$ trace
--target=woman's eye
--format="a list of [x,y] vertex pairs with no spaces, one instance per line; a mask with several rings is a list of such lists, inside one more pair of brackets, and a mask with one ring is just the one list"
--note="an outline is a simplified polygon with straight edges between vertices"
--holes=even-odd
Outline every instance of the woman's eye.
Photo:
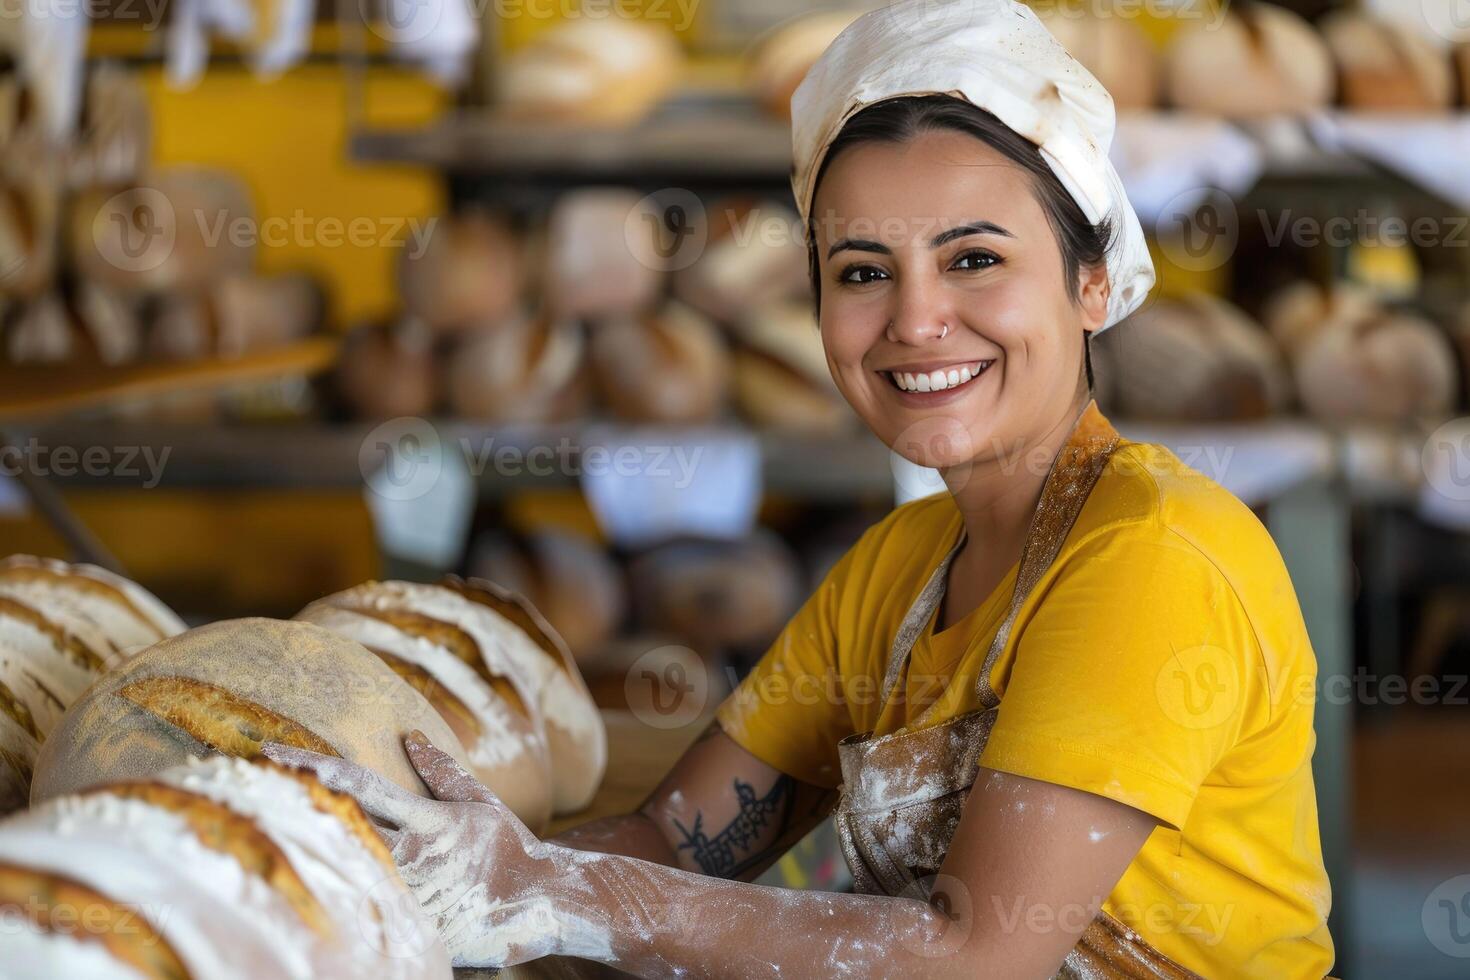
[[999,263],[1001,259],[993,253],[982,250],[974,250],[963,253],[955,259],[951,267],[963,271],[969,271],[987,268]]
[[888,278],[887,273],[882,268],[872,265],[851,265],[844,269],[839,278],[842,283],[864,284],[878,281]]

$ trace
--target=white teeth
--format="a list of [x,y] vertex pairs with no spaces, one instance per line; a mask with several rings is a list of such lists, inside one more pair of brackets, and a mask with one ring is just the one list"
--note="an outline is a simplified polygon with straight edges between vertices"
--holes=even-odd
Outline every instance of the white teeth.
[[889,372],[890,377],[901,390],[918,392],[941,391],[957,387],[966,383],[979,375],[991,362],[983,361],[965,365],[957,369],[938,370],[926,373]]

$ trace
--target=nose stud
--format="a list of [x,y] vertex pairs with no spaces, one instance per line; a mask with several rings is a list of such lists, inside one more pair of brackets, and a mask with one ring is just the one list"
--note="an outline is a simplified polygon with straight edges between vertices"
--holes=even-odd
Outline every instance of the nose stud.
[[941,340],[947,336],[948,331],[948,327],[947,323],[942,325]]

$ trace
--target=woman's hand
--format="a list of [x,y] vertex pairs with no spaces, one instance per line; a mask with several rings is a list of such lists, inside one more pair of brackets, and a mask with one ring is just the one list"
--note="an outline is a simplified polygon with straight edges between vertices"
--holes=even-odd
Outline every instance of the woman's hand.
[[420,731],[405,738],[406,754],[435,799],[416,797],[372,771],[347,761],[277,744],[266,745],[264,755],[281,764],[313,772],[326,787],[353,796],[369,816],[379,823],[402,875],[424,910],[435,922],[455,966],[496,967],[513,965],[561,951],[562,922],[543,886],[554,878],[553,846],[541,842],[495,795],[448,755],[434,747]]

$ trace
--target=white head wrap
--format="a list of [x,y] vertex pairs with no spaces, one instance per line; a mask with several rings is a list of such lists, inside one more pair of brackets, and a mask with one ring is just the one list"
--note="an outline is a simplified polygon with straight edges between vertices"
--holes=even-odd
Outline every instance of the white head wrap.
[[815,178],[828,148],[851,116],[869,105],[897,97],[942,94],[957,96],[995,115],[1006,126],[1038,146],[1044,159],[1091,223],[1110,217],[1115,238],[1105,257],[1111,288],[1106,329],[1140,306],[1156,279],[1142,229],[1108,156],[1116,116],[1111,95],[1052,36],[1029,8],[1012,0],[904,0],[863,15],[836,38],[799,86],[792,99],[794,155],[793,188],[804,227],[809,224]]

